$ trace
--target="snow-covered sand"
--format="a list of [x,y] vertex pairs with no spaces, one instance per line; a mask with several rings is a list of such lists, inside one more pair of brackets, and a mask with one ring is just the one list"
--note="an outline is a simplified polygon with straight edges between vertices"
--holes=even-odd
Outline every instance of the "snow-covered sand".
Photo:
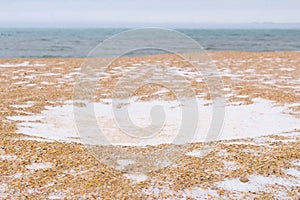
[[[51,107],[47,107],[41,114],[28,116],[15,116],[9,117],[6,119],[18,121],[18,133],[23,133],[29,135],[57,141],[80,142],[80,137],[90,136],[95,137],[89,140],[82,140],[85,142],[90,140],[94,144],[106,144],[106,139],[110,144],[133,145],[155,145],[163,143],[171,143],[174,139],[179,130],[181,123],[181,114],[182,106],[180,102],[170,101],[131,102],[128,106],[129,115],[134,124],[144,127],[151,123],[150,111],[153,106],[158,105],[163,106],[166,117],[165,124],[158,134],[149,139],[134,139],[121,131],[118,127],[114,118],[112,107],[109,99],[106,103],[93,103],[95,115],[85,114],[85,107],[75,109],[82,109],[82,112],[75,112],[77,121],[74,118],[74,112],[72,102],[67,102],[64,106]],[[241,138],[256,137],[300,129],[300,120],[290,115],[284,114],[288,106],[275,106],[269,101],[261,99],[255,99],[253,104],[237,106],[227,106],[225,109],[226,114],[222,130],[219,140]],[[210,125],[212,117],[212,106],[204,106],[206,101],[198,99],[199,119],[198,129],[194,137],[194,142],[199,141],[205,141]],[[82,133],[77,133],[78,126],[85,127],[88,132]],[[102,134],[91,134],[91,132],[97,132],[97,128],[101,128]],[[97,124],[93,124],[96,115]]]

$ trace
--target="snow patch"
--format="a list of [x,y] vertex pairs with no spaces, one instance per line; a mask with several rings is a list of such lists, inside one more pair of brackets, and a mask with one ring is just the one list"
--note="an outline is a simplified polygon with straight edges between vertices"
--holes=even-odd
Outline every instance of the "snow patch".
[[285,173],[292,176],[299,178],[299,182],[300,180],[300,170],[294,168],[290,168],[286,170],[285,169]]
[[30,62],[28,61],[26,61],[22,63],[10,63],[0,64],[0,67],[29,67],[33,66],[38,67],[46,66],[46,64],[34,63],[36,64],[30,64]]
[[[21,121],[16,124],[18,128],[17,132],[51,140],[73,142],[83,142],[89,144],[97,144],[104,145],[108,144],[141,146],[150,145],[155,145],[173,142],[176,137],[180,141],[186,141],[186,135],[177,135],[180,129],[182,118],[182,111],[183,105],[176,101],[162,101],[138,102],[131,102],[127,105],[120,105],[118,109],[122,109],[128,105],[128,114],[133,124],[142,127],[146,127],[151,124],[151,109],[155,106],[161,106],[164,110],[166,116],[164,125],[161,128],[153,137],[147,139],[134,137],[124,133],[119,127],[114,116],[114,112],[111,103],[112,100],[107,100],[99,103],[86,103],[86,107],[75,107],[75,114],[74,112],[72,102],[68,102],[64,105],[55,107],[48,106],[41,114],[29,116],[11,116],[6,118],[10,120]],[[290,131],[296,129],[300,129],[300,120],[290,115],[283,113],[289,108],[286,106],[278,106],[274,107],[270,101],[259,99],[254,99],[254,103],[249,105],[233,106],[229,106],[225,107],[226,115],[222,131],[219,135],[219,140],[223,140],[260,137],[266,135],[277,134]],[[206,141],[212,118],[212,106],[204,106],[206,101],[198,99],[198,111],[199,115],[198,126],[194,137],[193,142],[201,142]],[[196,131],[190,127],[186,127],[192,134]],[[87,112],[88,109],[92,109],[92,112]],[[119,118],[125,121],[127,118]],[[80,135],[77,133],[79,129]],[[264,138],[268,140],[271,138]],[[101,133],[99,131],[100,127]]]
[[266,187],[271,187],[275,185],[280,185],[289,187],[292,186],[300,186],[300,181],[298,180],[290,179],[279,177],[272,176],[266,177],[259,175],[253,175],[249,177],[249,182],[245,182],[245,183],[240,181],[239,178],[229,179],[225,180],[221,182],[217,183],[217,186],[230,191],[247,192],[256,192],[264,190],[264,192]]
[[122,160],[117,160],[118,165],[119,165],[117,169],[121,170],[125,168],[127,166],[135,163],[135,162],[131,160],[121,159]]
[[17,156],[15,155],[0,155],[0,159],[5,160],[16,160],[17,158]]
[[34,163],[27,165],[26,166],[27,169],[33,170],[37,170],[51,168],[52,166],[52,164],[48,162],[46,163]]
[[142,174],[125,174],[124,176],[127,178],[132,180],[136,183],[144,181],[146,181],[148,177],[146,175]]

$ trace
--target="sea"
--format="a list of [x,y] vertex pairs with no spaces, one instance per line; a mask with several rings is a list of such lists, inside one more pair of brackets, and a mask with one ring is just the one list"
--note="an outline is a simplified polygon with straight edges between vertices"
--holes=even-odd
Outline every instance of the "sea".
[[[92,49],[105,40],[119,33],[129,29],[107,28],[88,28],[82,29],[78,28],[74,29],[44,28],[0,28],[0,58],[40,58],[63,57],[86,57]],[[282,51],[300,51],[300,29],[177,29],[175,30],[187,35],[196,41],[207,51],[244,51],[255,52]]]

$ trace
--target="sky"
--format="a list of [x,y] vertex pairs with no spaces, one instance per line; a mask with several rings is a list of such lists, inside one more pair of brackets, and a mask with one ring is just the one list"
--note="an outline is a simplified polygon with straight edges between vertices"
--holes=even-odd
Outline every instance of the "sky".
[[261,23],[269,22],[276,23],[300,23],[300,0],[184,0],[85,0],[0,0],[0,27],[27,27],[66,27],[99,27],[132,26],[158,26],[162,25],[177,26],[193,26],[201,24],[226,24]]

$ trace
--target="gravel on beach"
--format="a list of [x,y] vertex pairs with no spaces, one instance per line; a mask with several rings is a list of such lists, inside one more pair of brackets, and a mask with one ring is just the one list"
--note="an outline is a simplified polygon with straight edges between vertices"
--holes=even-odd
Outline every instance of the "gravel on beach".
[[[172,199],[176,198],[189,199],[300,199],[300,129],[288,130],[281,133],[255,138],[233,139],[207,143],[199,142],[181,145],[165,144],[154,146],[127,146],[121,147],[124,151],[143,156],[143,160],[118,160],[110,165],[102,162],[83,145],[75,142],[54,141],[17,133],[17,125],[22,119],[9,120],[15,116],[29,116],[41,113],[48,106],[62,106],[67,101],[72,101],[76,78],[80,72],[80,67],[84,60],[80,58],[47,58],[27,59],[0,59],[0,66],[0,132],[0,199]],[[300,52],[212,52],[208,54],[216,65],[223,83],[227,106],[251,105],[256,97],[271,101],[274,106],[287,106],[286,114],[300,119]],[[148,64],[177,68],[186,79],[191,81],[191,87],[199,98],[210,100],[210,95],[206,84],[191,66],[172,55],[156,55],[133,58],[123,58],[112,63],[100,77],[95,100],[100,101],[112,98],[115,84],[130,67]],[[153,99],[172,100],[177,97],[170,91],[165,91],[159,86],[146,86],[136,91],[135,96],[142,101],[148,101]],[[163,159],[153,152],[160,150],[161,155],[167,155],[174,150],[176,159],[164,167],[155,167],[154,162],[163,163]],[[97,155],[108,156],[113,154],[115,150],[114,146],[97,146]],[[144,165],[144,174],[132,173],[139,165]],[[213,147],[208,153],[200,154],[205,145]],[[276,126],[276,124],[266,124],[266,126]]]

